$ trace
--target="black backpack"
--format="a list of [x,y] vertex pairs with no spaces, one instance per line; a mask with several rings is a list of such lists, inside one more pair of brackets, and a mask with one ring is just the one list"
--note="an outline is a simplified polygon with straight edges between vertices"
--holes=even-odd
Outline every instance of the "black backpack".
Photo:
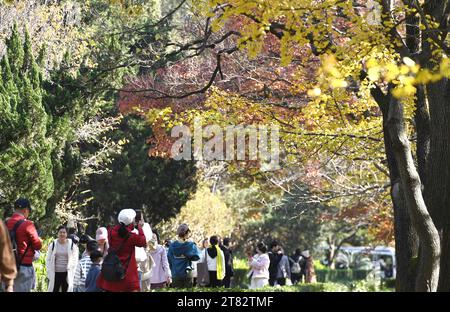
[[115,282],[123,280],[125,277],[128,266],[131,258],[131,253],[127,260],[127,264],[125,268],[123,266],[117,254],[122,248],[127,240],[129,236],[128,234],[117,250],[114,250],[110,247],[106,256],[103,261],[101,271],[103,278],[107,281],[115,281]]
[[17,270],[19,271],[21,263],[22,263],[23,259],[29,248],[30,244],[28,244],[22,256],[19,259],[19,254],[18,247],[16,239],[16,234],[17,230],[21,224],[25,222],[24,218],[21,220],[17,221],[14,225],[13,229],[9,231],[10,238],[12,246],[13,254],[14,252],[16,262]]

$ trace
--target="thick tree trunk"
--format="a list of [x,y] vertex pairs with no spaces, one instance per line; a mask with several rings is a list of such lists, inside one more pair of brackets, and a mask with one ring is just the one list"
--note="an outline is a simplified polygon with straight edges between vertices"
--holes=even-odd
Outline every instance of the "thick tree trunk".
[[415,291],[436,291],[439,277],[440,245],[440,241],[439,234],[429,214],[422,195],[422,187],[419,175],[414,163],[408,138],[404,119],[402,103],[391,96],[387,124],[391,138],[395,157],[398,167],[405,200],[407,204],[410,217],[419,237],[421,249],[417,270],[417,277],[415,287]]
[[430,117],[429,128],[430,135],[428,160],[426,164],[427,179],[424,181],[425,187],[425,198],[427,206],[435,224],[439,231],[442,232],[445,222],[449,216],[448,212],[450,208],[450,116],[450,87],[447,78],[435,83],[431,84],[427,86],[427,97]]
[[[426,169],[430,181],[423,181],[425,185],[425,199],[428,209],[439,232],[442,234],[444,220],[447,215],[445,211],[449,210],[450,198],[450,193],[448,192],[450,185],[450,145],[450,107],[448,79],[444,79],[437,82],[426,85],[426,97],[429,113],[430,149]],[[421,60],[421,66],[434,72],[442,60],[444,54],[437,46],[430,43],[433,39],[429,32],[422,32],[421,37],[421,46],[424,54],[429,56],[428,58]],[[450,9],[448,5],[448,0],[430,0],[424,2],[423,7],[424,14],[431,17],[444,28],[447,21],[447,16]]]
[[[445,290],[450,291],[450,246],[446,229],[449,220],[450,194],[450,149],[450,105],[448,81],[443,80],[429,85],[425,88],[418,85],[416,118],[417,132],[417,156],[420,176],[423,184],[423,192],[426,205],[436,227],[441,236],[441,264],[438,290]],[[429,33],[419,34],[418,20],[409,20],[407,28],[408,37],[407,44],[412,48],[411,52],[418,52],[420,46],[424,53],[434,57],[422,59],[420,65],[433,71],[440,61],[441,51],[433,51],[437,48],[429,43]],[[441,28],[446,28],[446,20],[445,16],[449,11],[448,0],[426,1],[423,8],[426,15],[432,16],[441,24]],[[408,19],[418,19],[417,15]],[[422,41],[420,45],[418,40]]]
[[438,291],[442,291],[449,292],[450,290],[450,227],[448,224],[443,228],[441,247],[441,267],[439,281]]
[[425,201],[435,224],[441,236],[442,253],[441,258],[441,270],[439,290],[444,291],[450,291],[450,245],[449,241],[450,223],[450,125],[450,84],[448,80],[442,80],[440,82],[427,86],[427,92],[430,115],[430,150],[427,163],[427,180],[425,186]]
[[417,234],[411,222],[403,192],[403,187],[400,182],[400,175],[394,153],[393,145],[387,124],[390,99],[390,94],[386,95],[379,89],[372,89],[372,95],[377,102],[383,115],[383,129],[385,150],[391,186],[391,198],[393,203],[394,221],[394,229],[396,260],[396,291],[401,292],[407,292],[414,291],[415,287],[417,259],[418,255],[418,246],[419,244]]
[[417,234],[411,222],[401,185],[398,181],[391,189],[391,196],[394,208],[394,228],[395,242],[396,264],[396,292],[410,292],[415,290],[415,282],[417,274],[418,241]]
[[[425,185],[425,201],[434,222],[441,237],[441,264],[438,290],[443,291],[450,291],[450,190],[450,87],[448,79],[444,79],[426,86],[426,94],[430,116],[430,149],[426,166],[427,178]],[[448,29],[450,6],[448,0],[430,0],[424,2],[423,7],[424,14],[431,17],[439,24],[441,29]],[[433,34],[429,32],[422,32],[421,37],[421,43],[423,54],[430,56],[422,60],[421,66],[434,71],[441,61],[445,53],[436,46],[429,42],[430,38]],[[446,36],[444,31],[441,36]],[[439,36],[438,32],[433,35]]]

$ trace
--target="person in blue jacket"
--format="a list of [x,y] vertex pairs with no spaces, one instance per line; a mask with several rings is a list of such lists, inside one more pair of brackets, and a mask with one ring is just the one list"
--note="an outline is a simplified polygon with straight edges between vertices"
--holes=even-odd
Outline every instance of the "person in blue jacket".
[[103,253],[98,250],[93,250],[90,254],[91,262],[92,260],[92,265],[91,265],[85,281],[85,291],[88,292],[101,292],[101,289],[97,287],[96,282],[99,275],[101,271],[101,262],[103,258]]
[[191,241],[188,241],[190,234],[189,228],[187,224],[181,224],[177,230],[178,240],[170,244],[168,252],[168,258],[172,274],[172,286],[178,288],[189,288],[193,287],[192,265],[191,262],[200,259],[200,253],[195,243]]

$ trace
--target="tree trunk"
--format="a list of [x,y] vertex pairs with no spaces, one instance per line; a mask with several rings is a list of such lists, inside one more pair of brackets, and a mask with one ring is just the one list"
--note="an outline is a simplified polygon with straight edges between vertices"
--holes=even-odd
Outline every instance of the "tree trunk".
[[425,186],[425,201],[435,224],[441,236],[441,241],[442,249],[440,283],[439,290],[446,291],[450,291],[450,244],[449,246],[450,218],[450,84],[448,80],[444,80],[427,86],[427,92],[430,115],[430,150],[427,163],[427,178]]
[[417,233],[412,225],[408,212],[406,203],[400,182],[396,182],[391,189],[391,196],[394,208],[394,227],[395,243],[396,265],[396,291],[401,292],[410,292],[415,290],[415,282],[417,274],[418,241]]
[[[423,86],[418,86],[417,89],[416,103],[415,120],[417,137],[416,152],[417,157],[418,171],[422,184],[423,189],[427,184],[427,167],[428,157],[430,149],[430,117],[426,98],[425,89]],[[427,196],[424,194],[425,198]]]
[[441,253],[441,268],[440,272],[439,281],[438,291],[442,291],[449,292],[450,290],[450,226],[447,224],[444,228],[442,234]]
[[393,203],[394,219],[394,229],[396,262],[396,291],[401,292],[407,292],[414,291],[415,287],[416,271],[419,244],[417,234],[411,222],[408,212],[408,210],[403,191],[403,187],[400,182],[400,176],[399,171],[395,157],[391,138],[387,124],[389,110],[390,94],[386,95],[378,89],[372,89],[372,95],[378,104],[383,115],[383,133],[386,157],[390,180],[391,188],[391,198]]
[[417,270],[417,277],[415,287],[415,291],[436,291],[439,277],[440,245],[440,241],[439,234],[429,214],[423,198],[421,181],[413,160],[410,144],[408,138],[404,119],[402,103],[391,96],[390,101],[387,124],[392,142],[395,158],[398,166],[400,177],[400,182],[403,187],[404,196],[408,209],[409,214],[420,241],[421,250]]

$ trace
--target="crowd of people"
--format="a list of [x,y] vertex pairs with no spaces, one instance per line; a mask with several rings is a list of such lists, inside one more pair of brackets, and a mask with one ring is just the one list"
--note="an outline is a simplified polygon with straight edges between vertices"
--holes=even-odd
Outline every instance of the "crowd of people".
[[266,286],[284,286],[290,284],[296,284],[300,282],[311,283],[317,282],[314,269],[313,259],[308,250],[303,251],[296,249],[295,253],[290,257],[285,254],[283,248],[277,241],[273,241],[270,245],[270,251],[264,243],[259,243],[256,248],[256,255],[252,256],[251,249],[247,251],[248,262],[251,269],[248,275],[251,280],[250,288],[254,289]]
[[[203,240],[199,246],[190,239],[191,232],[187,224],[180,224],[176,233],[177,237],[176,241],[165,241],[162,245],[158,233],[152,230],[140,211],[124,208],[118,215],[118,225],[98,228],[94,239],[85,234],[79,237],[69,233],[69,229],[64,225],[58,227],[55,239],[48,246],[46,257],[46,267],[49,292],[136,292],[167,287],[186,288],[197,286],[231,288],[234,274],[233,253],[230,239],[214,235]],[[28,292],[35,288],[36,279],[33,262],[39,258],[42,242],[34,225],[28,218],[32,210],[30,203],[26,198],[20,198],[15,203],[15,212],[3,223],[0,219],[0,278],[3,291],[12,292]],[[274,286],[302,282],[315,282],[313,260],[308,251],[297,249],[291,257],[285,255],[282,246],[274,240],[268,249],[262,241],[256,245],[256,252],[245,250],[248,258],[250,288],[255,289],[269,285]]]

